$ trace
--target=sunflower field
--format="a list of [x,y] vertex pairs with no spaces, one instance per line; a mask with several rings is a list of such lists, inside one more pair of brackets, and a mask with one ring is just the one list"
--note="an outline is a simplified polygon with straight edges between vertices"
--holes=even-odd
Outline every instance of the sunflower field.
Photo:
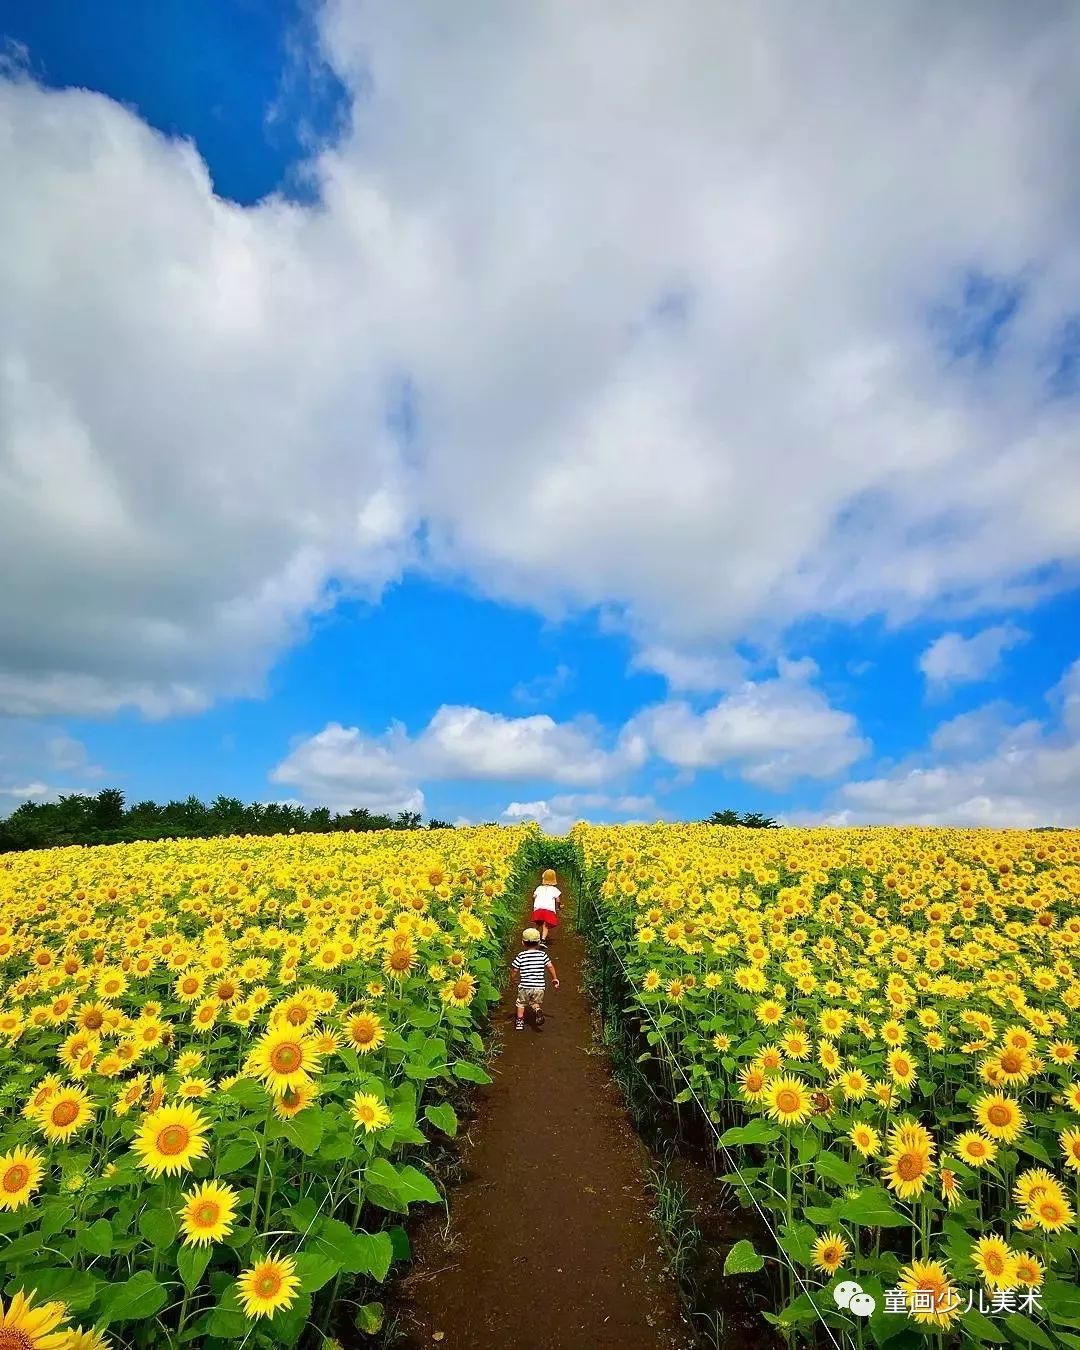
[[765,1253],[744,1239],[728,1255],[731,1275],[769,1268],[775,1306],[767,1318],[789,1336],[828,1345],[846,1337],[900,1348],[926,1339],[1080,1350],[1080,1071],[1080,833],[903,829],[746,830],[705,825],[575,828],[593,938],[612,949],[625,976],[624,1013],[679,1110],[705,1112],[722,1177],[760,1214]]
[[484,829],[180,841],[6,855],[0,864],[0,1347],[39,1350],[296,1344],[307,1328],[329,1329],[344,1316],[361,1331],[377,1331],[383,1308],[368,1297],[409,1249],[402,1222],[413,1204],[442,1200],[425,1163],[425,1146],[458,1130],[453,1100],[468,1083],[487,1082],[481,1032],[495,1000],[511,902],[506,892],[522,830]]

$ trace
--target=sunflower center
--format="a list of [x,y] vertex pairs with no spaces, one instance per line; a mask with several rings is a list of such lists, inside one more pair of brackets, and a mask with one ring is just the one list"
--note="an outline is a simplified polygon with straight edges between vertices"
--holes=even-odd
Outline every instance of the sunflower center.
[[899,1156],[896,1165],[897,1174],[905,1181],[910,1181],[920,1176],[922,1171],[921,1159],[916,1153],[908,1152]]
[[35,1343],[27,1333],[17,1328],[0,1328],[0,1350],[34,1350]]
[[798,1110],[800,1103],[799,1095],[789,1089],[785,1089],[778,1093],[776,1103],[778,1110],[784,1113],[792,1113]]
[[293,1043],[285,1043],[275,1048],[270,1057],[271,1064],[276,1072],[285,1074],[296,1072],[302,1062],[302,1053],[299,1047]]
[[76,1103],[68,1099],[57,1104],[52,1110],[51,1117],[53,1124],[60,1127],[64,1127],[73,1123],[78,1116],[78,1107]]
[[164,1155],[172,1156],[182,1153],[187,1147],[190,1140],[190,1132],[186,1127],[180,1124],[173,1124],[166,1127],[159,1132],[156,1139],[156,1145],[159,1152]]
[[255,1290],[260,1297],[266,1299],[273,1297],[278,1293],[281,1287],[281,1277],[276,1271],[264,1271],[258,1276],[255,1282]]
[[1011,1114],[1009,1110],[1006,1106],[999,1104],[995,1104],[990,1107],[987,1114],[990,1123],[999,1127],[1007,1125],[1011,1118]]
[[462,999],[466,998],[470,992],[470,986],[467,980],[458,980],[454,985],[454,993],[455,997]]
[[103,1014],[98,1010],[91,1010],[84,1015],[84,1026],[90,1030],[97,1030],[103,1025],[104,1019]]
[[1040,1200],[1038,1207],[1039,1214],[1045,1220],[1052,1222],[1057,1221],[1061,1215],[1061,1210],[1053,1198]]
[[15,1163],[8,1168],[3,1175],[2,1184],[3,1190],[9,1193],[15,1193],[19,1191],[27,1184],[30,1174],[29,1168],[25,1164]]
[[989,1271],[996,1275],[1001,1274],[1004,1268],[1004,1262],[1000,1254],[993,1252],[985,1256],[985,1263]]
[[212,1227],[218,1223],[220,1215],[220,1207],[215,1201],[203,1200],[195,1209],[192,1217],[196,1225],[204,1227]]
[[407,970],[411,963],[411,954],[403,950],[397,950],[392,954],[390,962],[393,969],[399,971]]
[[1002,1069],[1006,1072],[1012,1074],[1020,1071],[1023,1063],[1021,1055],[1016,1051],[1009,1051],[1002,1055],[1000,1061]]
[[371,1122],[375,1116],[375,1110],[368,1104],[364,1104],[359,1109],[360,1118],[365,1122]]

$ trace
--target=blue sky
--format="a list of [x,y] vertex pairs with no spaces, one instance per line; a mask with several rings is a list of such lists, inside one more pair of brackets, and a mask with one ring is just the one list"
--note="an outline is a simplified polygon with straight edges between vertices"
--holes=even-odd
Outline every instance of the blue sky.
[[[0,536],[11,652],[0,657],[0,811],[26,798],[118,784],[131,800],[201,794],[403,809],[455,820],[696,818],[727,805],[796,820],[1080,824],[1080,421],[1075,376],[1080,289],[1069,128],[1080,126],[1069,9],[1011,18],[966,5],[915,30],[838,2],[828,33],[754,19],[642,16],[628,26],[605,4],[575,26],[558,5],[491,21],[467,8],[450,31],[435,4],[400,15],[308,0],[24,5],[0,2],[0,189],[16,208],[0,231],[0,327],[9,335],[0,388]],[[744,80],[736,54],[744,44],[793,80]],[[625,60],[595,73],[618,33]],[[954,120],[987,87],[979,116]]]

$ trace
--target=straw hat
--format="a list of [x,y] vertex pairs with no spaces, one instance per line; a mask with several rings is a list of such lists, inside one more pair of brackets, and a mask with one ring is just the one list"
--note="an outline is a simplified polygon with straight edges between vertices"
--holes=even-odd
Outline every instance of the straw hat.
[[538,942],[542,939],[539,930],[534,927],[529,927],[524,930],[522,936],[524,942]]

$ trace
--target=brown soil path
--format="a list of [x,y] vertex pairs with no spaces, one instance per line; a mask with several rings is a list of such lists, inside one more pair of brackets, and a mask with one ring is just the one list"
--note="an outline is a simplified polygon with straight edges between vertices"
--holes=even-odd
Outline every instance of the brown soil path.
[[503,1047],[492,1067],[494,1083],[485,1089],[464,1156],[464,1180],[451,1190],[449,1227],[444,1215],[430,1216],[416,1239],[417,1261],[403,1288],[403,1345],[418,1350],[438,1342],[447,1350],[615,1350],[679,1350],[692,1342],[664,1267],[660,1235],[648,1214],[646,1151],[628,1121],[619,1091],[610,1076],[606,1056],[594,1047],[590,1009],[580,983],[584,941],[563,922],[548,945],[562,988],[547,990],[544,1029],[513,1029],[513,992],[508,988],[498,1015]]

